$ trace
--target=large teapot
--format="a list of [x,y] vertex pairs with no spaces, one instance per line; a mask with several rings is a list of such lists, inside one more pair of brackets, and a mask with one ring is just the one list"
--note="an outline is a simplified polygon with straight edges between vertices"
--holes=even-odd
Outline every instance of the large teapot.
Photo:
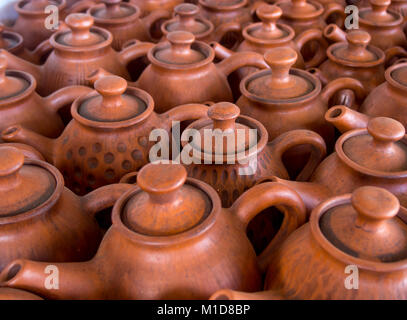
[[[46,298],[59,299],[207,299],[215,291],[225,287],[231,289],[251,292],[260,290],[262,286],[260,267],[265,268],[268,263],[267,259],[290,233],[305,222],[305,208],[299,196],[288,188],[274,183],[261,184],[249,190],[240,197],[230,209],[222,209],[219,197],[214,189],[201,181],[189,178],[184,167],[178,164],[148,164],[139,173],[137,180],[138,185],[121,197],[114,206],[112,217],[113,224],[107,232],[94,258],[88,262],[63,264],[52,263],[59,271],[59,290],[47,290],[44,286],[45,275],[43,270],[49,263],[22,260],[18,260],[7,266],[0,275],[0,285],[15,288],[23,288]],[[266,250],[267,254],[258,258],[245,234],[246,225],[262,210],[275,204],[285,211],[285,217],[279,231]]]
[[[120,52],[113,50],[111,46],[113,38],[111,33],[101,28],[93,27],[94,20],[91,16],[83,14],[71,14],[66,19],[66,23],[70,29],[58,31],[51,36],[50,43],[54,49],[43,65],[36,65],[19,58],[4,50],[0,50],[0,54],[7,56],[10,68],[25,71],[33,75],[36,79],[38,83],[37,91],[42,95],[48,95],[59,89],[68,85],[79,84],[87,85],[86,76],[100,67],[101,67],[117,75],[130,79],[126,66],[130,61],[141,56],[145,52],[140,47],[128,46]],[[151,44],[145,44],[146,46],[151,47]]]

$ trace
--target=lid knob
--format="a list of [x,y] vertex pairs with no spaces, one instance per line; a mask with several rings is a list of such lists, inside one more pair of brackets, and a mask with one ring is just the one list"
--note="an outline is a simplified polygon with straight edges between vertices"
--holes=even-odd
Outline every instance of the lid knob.
[[276,24],[278,20],[282,15],[282,9],[275,5],[271,5],[266,4],[259,6],[256,11],[256,13],[259,18],[262,22],[262,28],[268,32],[272,32],[278,29],[276,25]]
[[289,73],[290,69],[296,61],[298,56],[296,51],[288,47],[279,47],[271,49],[265,53],[264,58],[266,62],[270,67],[272,72],[271,75],[271,85],[274,87],[281,88],[286,87],[290,85],[292,80]]
[[139,172],[137,178],[137,185],[144,191],[148,193],[152,201],[161,203],[172,201],[177,194],[177,192],[184,184],[187,178],[187,170],[180,164],[171,164],[151,163],[144,166]]
[[120,5],[122,1],[123,0],[102,0],[101,2],[105,4],[106,8],[107,11],[112,14],[116,12],[120,12],[121,10]]
[[174,11],[175,15],[179,16],[180,23],[184,25],[191,25],[195,23],[195,18],[197,15],[199,11],[199,7],[193,4],[187,3],[181,3],[174,8]]
[[5,56],[1,55],[0,56],[0,84],[4,83],[7,79],[6,74],[6,70],[8,65],[7,58]]
[[184,31],[172,31],[174,32],[170,32],[167,36],[167,40],[171,43],[171,50],[175,52],[177,54],[189,54],[191,45],[194,41],[195,37],[192,33]]
[[387,13],[387,9],[390,5],[391,4],[391,0],[370,0],[371,7],[373,12],[378,15],[386,15]]
[[125,91],[126,91],[127,87],[127,81],[121,77],[115,76],[106,76],[97,80],[94,85],[95,90],[103,97],[102,105],[106,107],[119,107],[123,105],[122,96]]
[[370,42],[371,41],[371,37],[369,33],[365,31],[359,30],[355,30],[346,34],[346,39],[348,43],[348,46],[350,50],[355,51],[364,52],[367,46]]
[[303,7],[307,5],[307,1],[305,0],[291,0],[291,1],[293,5],[293,7]]
[[7,146],[1,146],[0,149],[0,189],[4,187],[4,188],[8,188],[17,182],[18,177],[18,173],[24,163],[24,155],[21,151],[16,148]]
[[368,122],[367,129],[369,133],[373,138],[375,142],[379,145],[383,145],[387,146],[387,145],[400,140],[404,137],[405,133],[405,129],[403,125],[399,122],[391,118],[383,117],[377,117],[372,119]]
[[399,211],[400,207],[399,200],[390,192],[382,188],[369,186],[365,186],[357,189],[352,193],[351,200],[352,205],[358,214],[356,221],[356,225],[367,231],[376,231],[380,226],[381,222],[395,217]]
[[90,39],[91,35],[90,30],[94,23],[93,17],[87,14],[79,13],[75,13],[67,16],[65,21],[68,26],[72,32],[72,42],[75,43]]
[[240,110],[235,104],[227,102],[221,102],[215,104],[209,108],[208,114],[209,118],[213,121],[213,129],[219,129],[223,131],[230,130],[235,130],[235,122],[240,114]]

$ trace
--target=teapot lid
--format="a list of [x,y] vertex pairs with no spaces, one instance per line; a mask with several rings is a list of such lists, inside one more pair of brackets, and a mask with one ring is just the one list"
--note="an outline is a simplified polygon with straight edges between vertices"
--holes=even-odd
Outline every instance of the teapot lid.
[[4,30],[4,26],[1,22],[0,25],[0,49],[4,49],[8,51],[11,51],[21,45],[22,45],[23,41],[22,37],[18,34],[13,32],[5,31]]
[[105,6],[97,6],[91,7],[87,12],[97,20],[117,20],[126,18],[130,17],[133,19],[139,16],[140,12],[138,7],[129,3],[122,2],[122,0],[104,0],[100,1]]
[[[167,34],[168,43],[162,43],[155,46],[149,54],[152,52],[152,57],[156,60],[169,66],[189,66],[203,61],[207,59],[209,55],[209,48],[208,52],[204,52],[200,46],[195,45],[195,37],[192,33],[184,31],[174,31]],[[201,43],[199,44],[203,46],[205,44]]]
[[57,181],[54,175],[44,167],[38,164],[42,161],[29,160],[25,164],[23,152],[13,147],[5,145],[0,146],[0,188],[2,196],[0,202],[0,218],[7,217],[11,217],[31,210],[39,206],[48,200],[54,192],[57,185]]
[[248,4],[248,0],[199,0],[199,4],[205,7],[209,8],[213,10],[234,10],[245,6]]
[[65,21],[70,30],[68,31],[63,30],[55,33],[52,37],[58,45],[61,45],[65,47],[80,48],[97,45],[102,43],[108,40],[110,33],[106,30],[94,27],[94,18],[88,14],[78,13],[74,13],[69,15],[68,15]]
[[396,25],[401,24],[403,20],[402,16],[398,13],[387,8],[391,5],[391,0],[370,0],[371,7],[362,9],[359,10],[359,15],[361,20],[370,24],[375,27],[382,26],[392,25]]
[[148,110],[153,108],[153,100],[147,93],[139,89],[127,87],[127,81],[120,77],[112,75],[103,77],[99,79],[95,82],[94,87],[97,93],[92,93],[86,96],[82,97],[79,101],[75,101],[74,105],[79,115],[85,119],[97,122],[118,122],[133,119],[143,114]]
[[173,31],[186,31],[192,33],[197,38],[202,38],[212,33],[214,26],[209,20],[198,17],[199,11],[199,7],[193,4],[187,3],[181,3],[174,8],[174,13],[176,16],[176,18],[167,21],[163,23],[162,28],[163,33],[166,34]]
[[367,129],[359,129],[350,131],[342,135],[338,140],[336,146],[336,150],[339,156],[345,160],[347,164],[359,171],[362,171],[375,176],[397,176],[401,174],[407,174],[407,145],[404,140],[405,132],[404,126],[399,122],[391,118],[381,117],[371,119],[368,123]]
[[22,0],[17,3],[17,8],[25,11],[34,12],[39,12],[43,14],[44,14],[44,11],[47,6],[54,5],[60,7],[62,6],[65,7],[65,0]]
[[292,19],[305,19],[317,16],[322,15],[324,9],[321,3],[308,0],[293,0],[289,1],[283,0],[276,3],[283,11],[283,16]]
[[288,47],[279,47],[271,49],[264,54],[264,59],[271,69],[263,70],[250,75],[241,82],[241,90],[262,101],[267,100],[291,102],[290,100],[296,100],[312,92],[316,86],[314,77],[305,72],[294,68],[290,69],[292,65],[296,62],[298,56],[296,51]]
[[287,25],[277,23],[277,20],[281,17],[282,13],[282,9],[278,6],[274,5],[263,4],[258,7],[256,11],[257,15],[261,21],[260,23],[253,23],[246,27],[243,31],[243,36],[247,39],[255,42],[266,43],[271,43],[278,42],[282,40],[289,40],[293,38],[295,34],[293,29]]
[[[263,148],[268,139],[267,131],[261,123],[251,118],[240,115],[240,109],[235,104],[227,102],[221,102],[213,105],[209,108],[208,113],[209,119],[201,119],[194,122],[187,128],[197,130],[199,145],[196,144],[196,138],[188,143],[184,142],[183,145],[189,144],[193,150],[197,152],[201,159],[203,157],[213,162],[218,161],[217,156],[225,163],[229,156],[231,160],[237,160],[235,155],[251,153],[252,148],[257,147],[257,153]],[[256,131],[249,130],[254,128]]]
[[341,42],[331,45],[327,52],[328,57],[335,61],[338,60],[338,62],[347,65],[355,66],[376,65],[379,63],[383,63],[385,58],[383,51],[376,47],[369,45],[371,38],[368,32],[360,30],[355,30],[346,34],[346,38],[347,42]]
[[21,95],[24,92],[31,86],[31,82],[25,77],[20,75],[24,74],[17,71],[6,71],[7,67],[7,60],[5,56],[0,56],[0,101]]
[[391,193],[385,189],[371,186],[365,186],[357,189],[344,201],[338,201],[324,211],[319,218],[319,227],[324,237],[334,246],[341,251],[356,258],[374,262],[396,262],[407,258],[407,225],[397,215],[400,209],[399,199]]
[[175,235],[184,232],[193,228],[204,221],[209,215],[213,208],[213,204],[209,195],[189,181],[186,170],[181,164],[172,164],[150,163],[143,167],[138,174],[137,179],[137,184],[140,190],[134,194],[127,200],[122,209],[121,217],[125,226],[134,232],[145,235],[152,236],[166,236]]

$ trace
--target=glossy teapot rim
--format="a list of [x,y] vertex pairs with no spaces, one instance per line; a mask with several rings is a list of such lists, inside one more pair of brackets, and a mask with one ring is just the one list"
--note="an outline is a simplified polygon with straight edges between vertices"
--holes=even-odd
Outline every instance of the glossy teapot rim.
[[303,77],[309,78],[307,79],[314,84],[314,88],[310,92],[306,94],[301,96],[288,99],[277,99],[275,100],[271,99],[263,98],[251,93],[247,90],[247,86],[248,82],[264,76],[271,73],[271,69],[266,69],[255,72],[246,76],[241,80],[240,85],[240,90],[242,95],[251,101],[253,101],[260,104],[277,106],[284,107],[296,107],[300,103],[304,103],[313,99],[317,97],[320,93],[322,89],[321,83],[317,77],[307,71],[296,68],[290,68],[290,74],[300,75]]
[[276,23],[277,26],[281,29],[283,29],[289,33],[285,36],[281,38],[275,39],[267,39],[257,38],[251,35],[249,32],[250,29],[257,27],[262,25],[262,21],[257,23],[253,23],[244,28],[242,32],[243,37],[248,41],[252,42],[252,43],[265,45],[270,44],[270,45],[284,43],[282,42],[287,42],[293,40],[295,36],[295,33],[293,28],[283,23]]
[[[45,17],[49,15],[49,13],[45,13],[44,11],[34,11],[26,10],[20,6],[24,2],[28,2],[25,0],[19,0],[16,4],[15,2],[14,8],[17,12],[19,15],[30,16],[45,16]],[[60,12],[66,8],[66,0],[54,0],[59,2],[58,6],[59,12]]]
[[333,197],[320,203],[312,212],[310,218],[310,230],[313,237],[328,255],[332,256],[336,259],[347,265],[355,265],[362,269],[375,272],[394,272],[406,269],[407,267],[407,259],[403,259],[395,262],[379,262],[366,260],[352,256],[334,246],[322,233],[319,223],[322,216],[330,209],[339,206],[339,205],[350,204],[352,193],[342,195]]
[[95,24],[112,25],[124,24],[127,23],[132,22],[140,18],[141,12],[140,8],[136,5],[132,3],[122,2],[121,1],[120,5],[133,8],[135,11],[134,13],[128,16],[120,18],[101,18],[94,15],[94,11],[101,8],[101,6],[96,6],[90,7],[87,11],[88,14],[94,18]]
[[136,96],[140,98],[146,103],[147,107],[142,113],[136,116],[126,120],[114,121],[97,121],[88,119],[84,117],[80,114],[78,110],[82,103],[87,100],[100,94],[95,91],[91,92],[85,95],[78,98],[72,103],[71,110],[71,114],[74,120],[87,127],[90,127],[98,129],[120,129],[130,127],[138,124],[150,117],[154,110],[154,101],[152,97],[145,91],[141,89],[133,87],[127,87],[125,93],[131,92],[131,96]]
[[220,198],[216,191],[209,185],[197,179],[188,177],[185,183],[200,189],[208,196],[212,203],[212,208],[206,218],[198,224],[187,230],[174,235],[160,236],[155,236],[143,234],[137,232],[129,229],[124,223],[122,219],[122,215],[123,209],[129,200],[138,193],[143,192],[140,187],[136,185],[121,196],[114,205],[112,211],[112,228],[115,228],[128,239],[134,242],[150,246],[166,246],[177,245],[180,243],[190,241],[198,238],[210,230],[215,223],[221,213],[222,209]]
[[33,218],[40,215],[47,213],[56,203],[60,198],[61,195],[64,190],[64,180],[62,175],[58,169],[50,164],[44,161],[33,159],[24,159],[24,165],[31,165],[40,167],[45,170],[46,170],[54,177],[56,184],[55,188],[51,195],[43,202],[36,207],[29,210],[25,212],[11,216],[4,216],[0,217],[0,226],[5,225],[22,222],[22,221]]
[[397,64],[391,66],[387,68],[385,72],[385,76],[386,82],[390,84],[392,86],[398,89],[405,91],[407,90],[407,86],[402,84],[395,80],[392,76],[392,72],[397,69],[402,68],[407,68],[407,62],[403,63]]
[[381,64],[384,64],[385,60],[385,55],[383,51],[379,48],[370,44],[365,47],[375,54],[378,58],[373,61],[354,61],[346,60],[342,58],[338,57],[333,54],[333,51],[339,47],[347,44],[347,42],[340,42],[331,45],[326,52],[329,60],[338,64],[346,66],[360,68],[364,68],[375,67]]
[[2,33],[3,38],[13,38],[17,40],[15,45],[9,48],[3,48],[6,50],[12,53],[17,51],[20,49],[22,49],[24,44],[22,43],[24,42],[23,38],[19,33],[7,30],[4,30]]
[[35,78],[30,74],[26,72],[18,70],[9,69],[7,70],[6,71],[6,75],[9,76],[17,76],[20,78],[22,78],[28,82],[29,82],[29,86],[23,91],[20,94],[14,95],[10,97],[2,99],[0,99],[0,106],[3,107],[7,107],[7,105],[9,105],[17,103],[22,100],[32,95],[36,88],[37,84],[37,82]]
[[[344,144],[348,139],[356,136],[367,135],[369,134],[367,129],[354,129],[343,134],[339,137],[335,145],[335,150],[339,158],[348,166],[357,172],[370,176],[378,178],[393,179],[407,178],[407,170],[395,172],[389,172],[370,169],[360,165],[354,161],[349,158],[346,154],[343,149]],[[407,145],[407,135],[399,141]]]

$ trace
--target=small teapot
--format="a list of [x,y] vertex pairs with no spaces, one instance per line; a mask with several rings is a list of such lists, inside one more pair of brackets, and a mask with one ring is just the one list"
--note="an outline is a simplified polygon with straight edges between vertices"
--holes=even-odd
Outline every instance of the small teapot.
[[397,46],[406,46],[406,37],[403,31],[403,25],[404,19],[402,15],[394,11],[387,9],[391,3],[391,0],[370,0],[371,8],[366,8],[359,10],[359,23],[360,29],[368,32],[372,36],[371,44],[384,50]]
[[50,40],[51,45],[54,49],[43,65],[39,65],[33,64],[16,57],[10,53],[4,50],[0,50],[0,55],[6,55],[10,68],[25,71],[33,75],[38,83],[38,93],[44,96],[52,93],[57,90],[66,86],[75,84],[82,85],[87,85],[88,83],[85,79],[87,75],[101,67],[117,75],[122,76],[130,80],[130,76],[126,68],[128,63],[144,54],[144,51],[140,51],[140,45],[137,48],[133,45],[127,47],[119,52],[113,50],[111,46],[113,38],[111,33],[101,28],[93,27],[94,20],[91,16],[83,14],[71,14],[65,20],[69,29],[59,31],[53,34]]
[[122,50],[124,44],[130,40],[135,39],[142,41],[152,41],[153,38],[150,32],[151,29],[154,24],[161,19],[170,18],[170,13],[165,10],[157,10],[150,13],[142,18],[140,18],[141,12],[138,6],[118,0],[101,0],[102,5],[91,6],[87,11],[88,14],[94,18],[95,26],[108,30],[113,36],[112,48],[118,51]]
[[46,20],[50,13],[46,12],[45,8],[51,5],[58,7],[58,16],[63,20],[65,16],[66,0],[21,0],[16,3],[14,7],[18,14],[18,17],[11,29],[22,36],[24,40],[24,46],[29,50],[33,50],[44,41],[50,38],[57,29],[46,28]]
[[165,112],[178,105],[189,103],[200,103],[210,101],[216,102],[225,101],[233,102],[232,92],[226,77],[240,67],[251,66],[262,68],[268,67],[260,54],[251,52],[240,52],[214,65],[213,61],[215,56],[214,51],[207,43],[196,41],[193,34],[185,31],[172,31],[167,36],[167,42],[161,42],[150,49],[141,43],[135,46],[142,46],[148,56],[150,64],[143,72],[135,84],[139,88],[149,92],[153,98],[158,112]]
[[[305,222],[305,208],[299,196],[290,189],[275,183],[267,183],[256,186],[246,192],[228,209],[222,209],[219,197],[214,189],[203,182],[188,177],[185,168],[179,164],[148,164],[140,170],[137,179],[137,185],[123,195],[114,206],[112,216],[113,224],[107,232],[94,258],[88,262],[78,263],[52,263],[60,271],[59,290],[48,290],[43,286],[46,275],[43,269],[50,263],[25,260],[18,260],[8,265],[0,275],[0,286],[26,289],[45,298],[58,299],[207,299],[214,292],[224,287],[236,290],[253,292],[262,288],[260,267],[264,268],[268,265],[267,257],[280,246],[283,240],[294,230]],[[262,209],[277,205],[285,211],[285,217],[279,231],[266,249],[267,255],[257,257],[245,233],[246,226]]]
[[[299,145],[312,145],[312,152],[309,161],[297,178],[300,181],[307,181],[316,167],[324,158],[326,154],[326,149],[324,141],[318,134],[308,130],[292,130],[281,135],[269,142],[267,131],[261,123],[247,116],[240,116],[240,110],[235,104],[224,102],[212,105],[208,111],[208,119],[200,119],[189,125],[186,130],[193,129],[199,132],[198,143],[194,140],[182,143],[185,150],[191,150],[193,159],[190,164],[185,164],[190,177],[202,180],[213,187],[221,197],[223,207],[230,207],[242,193],[252,187],[261,177],[272,174],[288,180],[289,177],[282,160],[283,154],[288,150]],[[256,137],[255,141],[250,141],[250,130],[256,130]],[[208,143],[205,134],[210,129],[212,142]],[[238,129],[245,133],[242,140]],[[217,142],[221,146],[223,150],[218,149]],[[229,155],[236,155],[233,160]],[[217,129],[220,133],[217,138]]]
[[156,143],[149,140],[150,133],[153,129],[158,128],[169,131],[173,121],[181,121],[198,119],[207,115],[207,107],[203,105],[186,105],[177,107],[163,114],[154,113],[154,102],[149,94],[140,89],[127,86],[127,82],[122,78],[115,76],[108,76],[97,80],[94,86],[96,90],[75,100],[71,108],[72,119],[63,132],[56,140],[47,138],[19,125],[10,127],[4,130],[1,137],[4,141],[25,143],[31,145],[42,153],[48,162],[56,166],[64,175],[67,186],[77,194],[84,194],[101,186],[116,182],[126,173],[137,170],[149,161],[149,150]]
[[37,83],[33,76],[25,72],[13,70],[7,70],[7,61],[4,57],[0,56],[0,130],[3,130],[12,125],[20,124],[27,128],[47,137],[54,138],[60,135],[64,128],[64,124],[58,112],[61,107],[71,103],[79,96],[89,93],[92,89],[82,86],[70,86],[63,88],[44,98],[38,95],[35,91]]
[[318,67],[324,79],[329,82],[339,77],[349,77],[359,80],[363,85],[368,94],[373,89],[385,81],[384,74],[385,54],[380,48],[370,45],[371,37],[366,31],[360,30],[355,30],[345,33],[333,24],[326,27],[324,31],[324,37],[337,39],[337,32],[342,34],[338,37],[342,40],[344,37],[345,42],[339,42],[331,45],[327,50],[328,59]]
[[[407,300],[407,211],[401,207],[396,196],[384,189],[371,186],[365,186],[356,189],[352,194],[345,194],[331,198],[322,203],[312,212],[310,221],[291,234],[278,250],[273,252],[265,282],[265,291],[256,293],[237,292],[232,290],[221,290],[213,295],[211,299],[271,299],[364,300],[378,299],[383,300]],[[347,279],[358,271],[358,286]]]
[[[369,118],[358,113],[342,106],[328,111],[327,118],[338,118],[338,122],[332,121],[336,126],[337,122],[341,130],[345,131],[352,125],[361,128],[347,131],[337,140],[334,153],[325,158],[316,169],[308,182],[296,182],[284,180],[276,177],[266,178],[261,181],[275,181],[286,185],[297,191],[301,196],[309,211],[316,207],[321,201],[330,197],[352,192],[359,187],[367,185],[380,187],[388,190],[398,197],[402,206],[407,206],[407,145],[404,126],[394,119],[382,117]],[[363,122],[367,123],[367,128],[363,128]],[[348,128],[344,125],[348,121]],[[344,110],[352,113],[343,112]]]
[[53,260],[61,262],[74,261],[82,261],[90,258],[95,253],[103,234],[102,230],[99,226],[95,217],[96,213],[113,205],[116,200],[126,191],[130,189],[131,185],[122,184],[110,185],[88,194],[81,198],[73,194],[69,189],[65,188],[62,176],[56,168],[43,161],[25,158],[23,152],[6,144],[1,144],[0,149],[0,186],[2,197],[0,204],[0,271],[13,260],[21,258],[33,259],[43,261]]

